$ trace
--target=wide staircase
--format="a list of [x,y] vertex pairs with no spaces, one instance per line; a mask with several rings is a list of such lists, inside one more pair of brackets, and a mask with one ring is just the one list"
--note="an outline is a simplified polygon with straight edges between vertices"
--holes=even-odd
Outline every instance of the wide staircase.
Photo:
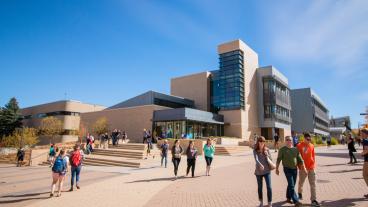
[[134,144],[126,143],[128,144],[110,145],[108,149],[101,149],[95,148],[92,154],[86,156],[86,158],[83,163],[84,165],[99,166],[110,166],[129,167],[138,168],[142,166],[142,161],[143,163],[146,151],[146,144]]
[[250,150],[251,149],[247,146],[230,146],[220,145],[216,145],[215,150],[215,155],[220,155],[227,156],[241,154],[246,152]]

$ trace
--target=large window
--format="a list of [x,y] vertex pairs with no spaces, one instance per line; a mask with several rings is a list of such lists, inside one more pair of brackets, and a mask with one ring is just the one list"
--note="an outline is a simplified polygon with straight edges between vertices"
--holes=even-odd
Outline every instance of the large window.
[[173,138],[178,139],[182,138],[191,139],[213,136],[223,136],[223,129],[222,125],[216,124],[205,123],[192,121],[168,121],[164,122],[154,122],[154,131],[159,137],[164,138]]
[[220,67],[218,71],[214,71],[212,76],[211,87],[211,110],[214,112],[218,112],[219,110],[244,109],[244,81],[243,52],[240,50],[237,50],[221,54],[220,53],[219,62]]
[[80,113],[79,112],[63,111],[56,111],[54,112],[40,113],[32,115],[27,115],[23,116],[23,119],[40,118],[42,118],[50,116],[80,116]]

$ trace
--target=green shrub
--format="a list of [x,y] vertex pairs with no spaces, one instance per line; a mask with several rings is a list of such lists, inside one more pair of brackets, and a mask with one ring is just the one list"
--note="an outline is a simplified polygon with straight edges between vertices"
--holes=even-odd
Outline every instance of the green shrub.
[[338,144],[338,140],[336,138],[332,137],[331,140],[331,145],[337,145]]

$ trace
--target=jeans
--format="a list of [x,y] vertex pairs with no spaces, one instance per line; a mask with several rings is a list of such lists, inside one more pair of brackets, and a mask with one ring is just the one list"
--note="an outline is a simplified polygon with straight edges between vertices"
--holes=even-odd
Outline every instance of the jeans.
[[181,158],[174,158],[172,159],[174,166],[174,173],[176,177],[177,175],[178,168],[181,160]]
[[269,203],[272,202],[272,195],[271,178],[271,174],[269,173],[262,175],[256,175],[258,187],[258,197],[260,201],[263,201],[263,178],[265,179],[267,190],[267,199]]
[[191,169],[192,177],[194,177],[194,173],[195,169],[196,159],[187,159],[187,169],[186,174],[188,174],[190,169]]
[[350,162],[351,164],[353,161],[354,158],[354,162],[357,162],[356,158],[353,152],[354,151],[349,150]]
[[293,169],[285,167],[284,166],[284,171],[288,184],[286,194],[287,199],[292,199],[294,203],[299,202],[299,199],[297,195],[296,196],[295,188],[297,176],[297,169]]
[[165,169],[167,166],[167,153],[165,156],[164,153],[161,157],[161,167],[163,164],[164,159],[165,161]]
[[76,176],[76,185],[78,185],[79,181],[79,177],[81,170],[82,166],[80,165],[77,167],[72,166],[71,169],[71,187],[73,187],[74,183],[74,179]]

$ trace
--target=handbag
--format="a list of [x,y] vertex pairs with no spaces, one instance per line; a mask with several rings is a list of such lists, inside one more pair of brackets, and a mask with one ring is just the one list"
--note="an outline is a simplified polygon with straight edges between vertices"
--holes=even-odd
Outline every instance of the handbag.
[[267,160],[270,170],[275,170],[276,168],[276,166],[269,157],[270,156],[267,156]]

